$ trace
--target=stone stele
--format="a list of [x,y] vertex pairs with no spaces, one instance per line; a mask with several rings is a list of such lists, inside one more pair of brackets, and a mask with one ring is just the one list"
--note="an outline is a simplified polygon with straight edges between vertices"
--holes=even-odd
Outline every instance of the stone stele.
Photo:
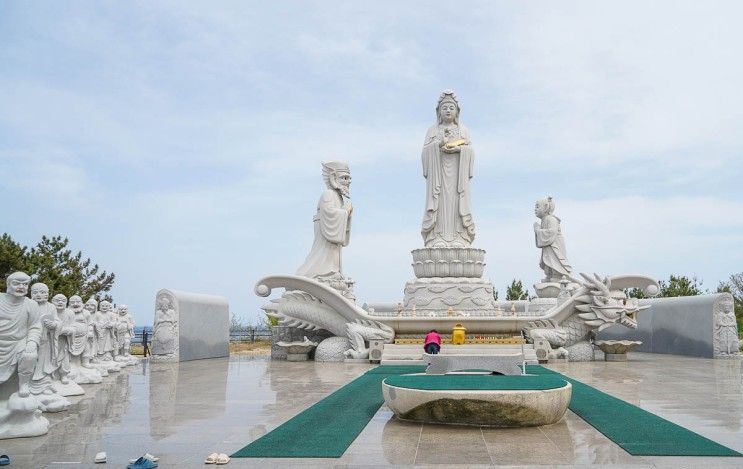
[[229,356],[229,307],[227,299],[219,296],[162,289],[157,293],[152,342],[152,360],[176,362]]

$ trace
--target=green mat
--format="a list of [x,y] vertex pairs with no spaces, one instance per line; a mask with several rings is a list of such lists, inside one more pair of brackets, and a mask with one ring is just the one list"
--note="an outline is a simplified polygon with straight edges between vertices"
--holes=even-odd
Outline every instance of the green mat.
[[740,453],[642,409],[605,393],[574,379],[540,366],[527,366],[527,372],[531,374],[558,376],[573,384],[572,397],[569,408],[592,426],[630,454],[638,456],[743,456]]
[[565,379],[557,375],[523,376],[502,376],[479,374],[481,375],[453,375],[415,375],[391,376],[384,379],[384,383],[395,387],[425,390],[548,390],[561,388],[567,386]]
[[[451,376],[428,376],[421,378],[396,375],[424,372],[425,366],[380,366],[372,369],[257,440],[234,453],[231,457],[339,458],[362,431],[383,403],[381,384],[386,378],[390,384],[415,383],[415,387],[429,386],[433,389],[452,388]],[[534,385],[552,389],[557,382],[568,381],[573,385],[570,409],[603,434],[630,454],[638,456],[743,456],[739,453],[638,407],[611,396],[581,382],[540,366],[528,366],[527,372],[541,377],[546,384],[537,384],[539,380],[532,380]],[[492,387],[497,379],[501,390],[511,378],[518,378],[521,387],[526,377],[476,375],[472,377],[457,375],[458,389],[471,389],[477,382]]]
[[382,380],[391,375],[423,372],[426,366],[380,366],[374,368],[286,422],[267,434],[234,453],[231,457],[258,457],[271,458],[276,457],[299,458],[336,458],[341,457],[350,444],[355,440],[384,402],[381,387]]

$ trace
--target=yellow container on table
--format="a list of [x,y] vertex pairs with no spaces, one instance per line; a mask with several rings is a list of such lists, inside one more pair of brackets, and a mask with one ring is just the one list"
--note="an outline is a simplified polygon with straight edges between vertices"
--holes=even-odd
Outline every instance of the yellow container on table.
[[454,327],[452,331],[452,338],[451,343],[455,345],[461,345],[465,343],[465,335],[466,329],[462,325],[458,323]]

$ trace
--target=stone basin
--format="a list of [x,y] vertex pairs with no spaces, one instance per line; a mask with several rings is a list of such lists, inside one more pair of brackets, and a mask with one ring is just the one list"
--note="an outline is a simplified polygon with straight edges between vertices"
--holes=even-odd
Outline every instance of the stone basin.
[[276,345],[284,349],[287,354],[287,361],[307,361],[309,352],[310,352],[319,344],[311,341],[305,336],[304,341],[286,342],[281,341],[276,343]]
[[539,375],[505,376],[477,373],[442,375],[413,374],[387,377],[382,384],[383,396],[387,405],[399,419],[428,423],[488,427],[522,427],[548,425],[558,422],[566,412],[572,393],[572,385],[558,376]]
[[605,361],[627,361],[627,353],[637,346],[642,344],[642,341],[619,340],[599,340],[594,342],[605,355]]

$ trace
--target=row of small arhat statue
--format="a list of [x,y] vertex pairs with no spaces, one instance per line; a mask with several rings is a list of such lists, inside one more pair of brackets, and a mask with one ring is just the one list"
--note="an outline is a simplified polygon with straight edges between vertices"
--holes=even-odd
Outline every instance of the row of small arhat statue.
[[21,271],[8,275],[6,293],[0,293],[0,439],[43,435],[48,432],[49,422],[41,413],[66,411],[72,403],[66,397],[85,394],[81,384],[98,384],[107,376],[137,362],[137,358],[130,355],[130,342],[134,332],[134,323],[125,304],[116,306],[107,301],[98,302],[91,297],[85,304],[79,294],[68,298],[58,293],[49,301],[49,288],[44,283],[36,283],[30,286],[31,278]]

